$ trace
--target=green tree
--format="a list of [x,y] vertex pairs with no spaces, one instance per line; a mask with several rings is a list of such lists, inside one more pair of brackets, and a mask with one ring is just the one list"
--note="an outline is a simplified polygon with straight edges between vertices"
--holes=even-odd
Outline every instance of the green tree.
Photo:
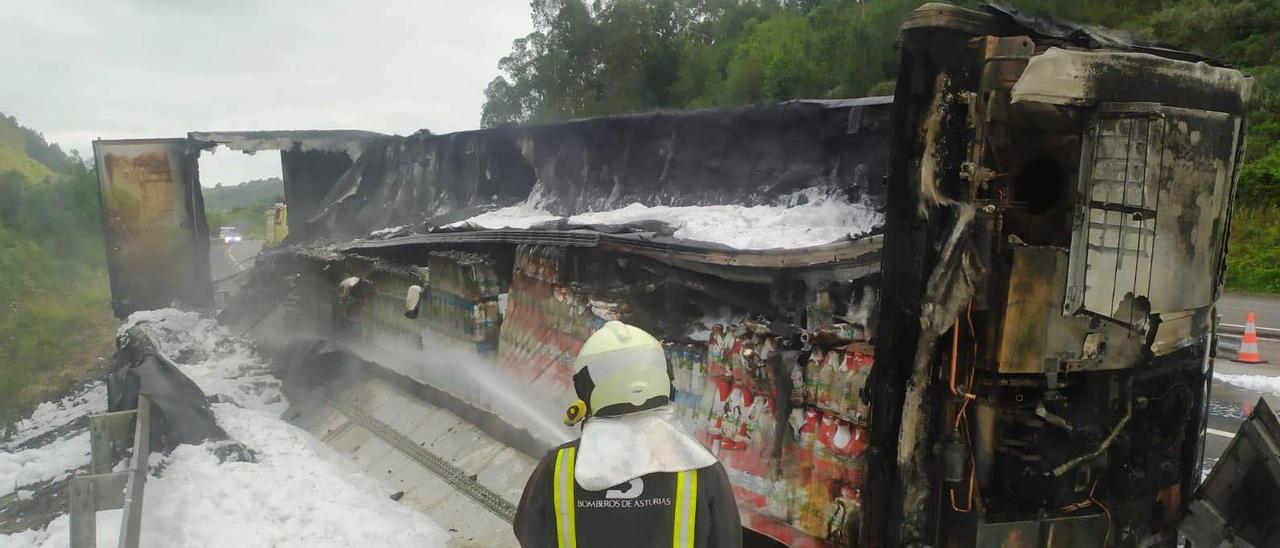
[[588,5],[580,0],[534,0],[531,4],[535,32],[514,41],[512,51],[498,62],[502,74],[487,85],[481,123],[485,127],[514,122],[540,121],[644,110],[742,104],[806,97],[835,97],[859,95],[893,76],[894,42],[898,23],[906,12],[922,3],[917,0],[664,0],[597,0]]

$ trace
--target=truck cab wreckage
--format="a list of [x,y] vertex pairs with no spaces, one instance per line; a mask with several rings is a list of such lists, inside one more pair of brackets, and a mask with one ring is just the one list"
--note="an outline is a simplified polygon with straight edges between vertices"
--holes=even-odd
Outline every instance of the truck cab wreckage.
[[[1232,470],[1217,470],[1200,486],[1215,323],[1251,80],[1240,72],[1186,52],[1125,42],[1093,30],[992,7],[979,11],[927,3],[903,22],[895,96],[627,115],[407,137],[352,131],[193,132],[181,139],[97,141],[95,149],[108,232],[114,306],[119,315],[178,302],[204,308],[215,302],[197,164],[201,152],[219,145],[246,152],[280,151],[289,236],[219,296],[222,323],[241,329],[286,366],[293,421],[406,493],[403,499],[479,545],[509,545],[512,508],[537,457],[574,434],[556,420],[573,397],[571,361],[582,341],[608,318],[640,325],[666,342],[680,420],[718,455],[732,477],[745,528],[790,546],[1174,546],[1181,532],[1197,546],[1280,544],[1280,518],[1242,511],[1224,482],[1257,479],[1250,505],[1280,509],[1273,415],[1262,412]],[[724,225],[727,212],[747,218],[805,204],[831,205],[856,222],[834,238],[771,248],[701,240],[694,224]]]

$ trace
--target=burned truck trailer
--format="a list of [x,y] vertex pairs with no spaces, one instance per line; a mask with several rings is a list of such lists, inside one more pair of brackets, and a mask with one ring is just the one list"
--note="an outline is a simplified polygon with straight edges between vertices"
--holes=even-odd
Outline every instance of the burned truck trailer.
[[[1173,545],[1200,483],[1215,322],[1250,81],[1238,71],[1188,53],[1120,41],[1099,32],[997,8],[977,11],[930,3],[913,12],[901,26],[899,75],[894,97],[790,102],[776,105],[625,115],[406,138],[346,131],[192,132],[161,166],[192,165],[202,150],[221,145],[248,152],[280,150],[288,210],[288,237],[239,280],[222,316],[288,362],[297,422],[369,469],[382,469],[431,515],[468,523],[479,545],[512,542],[493,525],[507,519],[536,457],[573,434],[557,418],[574,398],[571,361],[582,343],[603,321],[622,318],[665,340],[681,422],[718,455],[730,473],[745,528],[791,546],[1008,546]],[[113,249],[131,249],[129,269],[111,262],[118,313],[138,302],[210,302],[209,291],[137,283],[147,260],[209,268],[199,257],[177,259],[170,248],[142,257],[138,232],[112,231]],[[147,180],[195,199],[141,202],[179,209],[203,235],[196,170],[170,169]],[[117,205],[120,172],[105,170],[124,143],[95,142],[107,219],[140,215]],[[1280,529],[1232,523],[1237,538],[1260,546],[1280,541]],[[461,501],[426,493],[439,483],[468,496]]]

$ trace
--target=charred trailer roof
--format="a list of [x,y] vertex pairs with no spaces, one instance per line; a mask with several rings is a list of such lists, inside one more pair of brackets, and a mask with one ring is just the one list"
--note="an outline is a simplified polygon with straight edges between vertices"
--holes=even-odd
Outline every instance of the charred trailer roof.
[[362,156],[313,215],[302,215],[308,224],[325,227],[323,233],[362,235],[374,230],[401,225],[423,229],[448,224],[496,208],[526,203],[560,216],[615,209],[635,203],[648,206],[762,205],[805,190],[836,193],[879,210],[882,205],[881,181],[887,156],[887,123],[892,103],[887,99],[840,103],[798,102],[768,106],[624,115],[527,126],[510,126],[442,135],[420,134],[381,141],[380,148]]

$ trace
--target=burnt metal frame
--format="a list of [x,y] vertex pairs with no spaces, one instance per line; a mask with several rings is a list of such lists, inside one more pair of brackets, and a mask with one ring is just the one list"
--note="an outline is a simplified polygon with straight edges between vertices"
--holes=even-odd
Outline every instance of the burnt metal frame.
[[[91,455],[90,474],[73,477],[70,482],[70,548],[92,548],[96,546],[97,529],[96,513],[101,510],[123,509],[118,547],[135,548],[139,545],[142,507],[150,449],[150,432],[151,402],[147,395],[139,393],[137,409],[92,415],[89,423]],[[115,442],[128,442],[131,426],[133,431],[133,452],[125,471],[113,472],[112,449]]]

